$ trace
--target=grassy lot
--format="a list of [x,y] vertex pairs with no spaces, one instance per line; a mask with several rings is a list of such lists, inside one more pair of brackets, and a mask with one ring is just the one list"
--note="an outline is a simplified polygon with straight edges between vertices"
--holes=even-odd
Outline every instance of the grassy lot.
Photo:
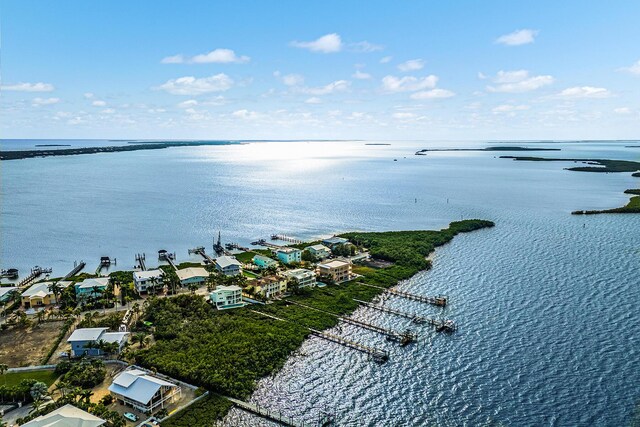
[[6,373],[0,376],[0,385],[4,385],[6,383],[7,386],[14,386],[19,384],[22,380],[29,379],[34,379],[41,382],[45,383],[49,386],[53,384],[58,377],[53,370],[39,370],[41,371],[20,372],[16,372]]

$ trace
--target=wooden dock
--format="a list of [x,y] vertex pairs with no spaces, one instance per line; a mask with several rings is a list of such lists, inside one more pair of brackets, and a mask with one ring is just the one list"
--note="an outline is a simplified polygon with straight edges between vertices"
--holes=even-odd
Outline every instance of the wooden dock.
[[261,246],[266,247],[272,249],[280,249],[284,247],[286,247],[285,246],[273,244],[273,243],[268,242],[264,239],[260,239],[260,240],[252,242],[251,244],[255,246]]
[[135,258],[136,264],[137,262],[136,266],[139,267],[142,271],[146,271],[145,259],[146,257],[144,253],[142,254],[136,254]]
[[203,257],[206,263],[213,265],[215,261],[213,258],[211,258],[207,253],[206,255],[205,248],[203,247],[197,247],[199,248],[195,248],[193,251]]
[[408,299],[416,301],[422,302],[441,307],[445,307],[447,303],[447,297],[443,296],[429,297],[431,296],[423,296],[391,288],[386,288],[382,287],[361,282],[357,282],[357,284],[374,288],[382,290],[392,295],[399,296]]
[[176,259],[175,253],[171,253],[165,250],[161,250],[159,251],[158,252],[158,257],[159,261],[164,261],[168,263],[172,268],[177,271],[178,269],[175,263],[175,257]]
[[86,265],[85,261],[80,261],[80,263],[74,263],[74,268],[61,279],[62,280],[66,280],[71,277],[74,276],[82,270]]
[[296,420],[292,417],[286,416],[278,412],[253,403],[247,402],[226,396],[222,396],[239,408],[252,413],[261,417],[278,423],[285,426],[292,427],[312,427],[312,425]]
[[31,271],[29,275],[16,284],[17,288],[22,288],[29,285],[43,274],[50,274],[53,270],[50,268],[43,268],[36,265]]
[[277,240],[286,242],[294,244],[299,244],[304,243],[304,241],[282,234],[272,234],[271,236],[271,240]]
[[309,309],[321,312],[338,318],[340,321],[372,331],[386,336],[389,339],[400,342],[404,345],[416,340],[417,337],[410,331],[399,332],[371,324],[366,322],[343,316],[313,307],[294,301],[288,300],[287,302]]
[[[311,334],[318,337],[344,346],[372,356],[376,362],[383,363],[389,359],[389,355],[387,351],[373,347],[367,346],[321,331],[316,330],[312,328],[304,327],[311,332]],[[250,311],[271,319],[284,322],[293,323],[287,320],[269,314],[254,310],[250,310]]]
[[373,303],[360,300],[354,298],[353,300],[367,307],[391,314],[406,318],[417,324],[422,324],[427,323],[427,319],[414,313],[409,313],[398,310],[380,305],[374,304]]

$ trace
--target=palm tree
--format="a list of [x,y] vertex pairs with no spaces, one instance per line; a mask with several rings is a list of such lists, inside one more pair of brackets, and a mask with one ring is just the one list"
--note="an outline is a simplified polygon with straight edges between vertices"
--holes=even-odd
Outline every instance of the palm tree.
[[46,312],[43,310],[41,310],[37,312],[36,316],[37,320],[37,324],[43,323],[42,322],[46,316]]
[[0,376],[3,376],[4,378],[4,383],[6,386],[6,376],[3,375],[8,371],[8,365],[4,364],[0,364]]
[[59,301],[59,296],[61,293],[61,289],[58,285],[57,281],[48,285],[48,291],[53,294],[56,302],[57,304]]

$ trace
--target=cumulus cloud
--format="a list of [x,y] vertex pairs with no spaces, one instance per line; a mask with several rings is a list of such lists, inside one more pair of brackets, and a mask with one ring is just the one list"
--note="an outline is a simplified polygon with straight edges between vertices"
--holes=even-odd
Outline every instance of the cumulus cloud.
[[318,87],[310,87],[300,88],[301,92],[312,95],[324,95],[345,91],[349,88],[350,82],[343,80],[339,80],[330,83],[324,86]]
[[503,113],[512,113],[517,111],[521,111],[528,110],[530,107],[527,105],[520,105],[504,104],[496,107],[492,109],[492,112],[496,114]]
[[348,46],[350,51],[358,52],[362,52],[366,53],[378,51],[385,49],[383,46],[371,43],[367,41],[362,41],[360,42],[350,43]]
[[294,47],[302,48],[307,49],[313,52],[326,53],[333,53],[341,51],[343,48],[343,44],[340,36],[336,33],[333,33],[322,36],[315,40],[306,42],[294,41],[289,44]]
[[627,72],[629,73],[640,76],[640,59],[629,67],[624,67],[619,70],[621,71]]
[[352,75],[353,78],[361,80],[371,79],[372,77],[370,74],[363,72],[359,70],[355,70],[357,71]]
[[52,84],[40,82],[34,83],[20,83],[13,84],[7,85],[2,85],[0,89],[8,91],[33,92],[52,92],[55,88]]
[[398,65],[397,67],[400,71],[405,72],[415,71],[419,70],[423,68],[425,63],[424,60],[420,59],[412,59]]
[[578,99],[583,98],[607,98],[612,96],[612,93],[608,89],[599,87],[582,86],[580,87],[573,87],[565,89],[556,95],[557,97],[564,98]]
[[178,108],[191,108],[198,105],[199,104],[197,100],[191,99],[179,103],[177,104]]
[[98,107],[102,107],[106,106],[106,102],[101,100],[96,100],[92,102],[92,105]]
[[495,40],[495,43],[510,46],[517,46],[527,44],[534,43],[536,37],[539,31],[530,29],[524,29],[520,30],[517,30],[511,33],[503,35],[499,37]]
[[90,92],[88,92],[83,94],[84,98],[89,99],[93,98],[94,96],[94,94]]
[[231,113],[232,116],[235,117],[243,119],[254,119],[258,117],[259,115],[258,113],[254,111],[250,111],[246,109],[240,109],[242,110],[238,110]]
[[386,56],[382,58],[381,58],[379,62],[382,64],[387,63],[388,63],[394,58],[391,56]]
[[632,110],[630,108],[626,107],[618,107],[620,108],[615,108],[614,111],[617,114],[624,114],[622,115],[631,114],[632,112]]
[[166,57],[161,60],[161,63],[166,64],[190,63],[194,64],[213,63],[219,63],[223,64],[230,63],[245,63],[250,61],[250,57],[242,55],[237,55],[234,50],[222,48],[218,48],[207,53],[196,55],[192,57],[186,57],[182,54]]
[[431,90],[415,92],[410,97],[417,100],[432,99],[440,99],[447,98],[455,96],[455,93],[449,90],[436,88]]
[[191,76],[187,76],[169,80],[157,88],[174,95],[188,95],[195,96],[212,92],[220,92],[228,90],[232,87],[234,82],[230,77],[223,73],[221,73],[208,77],[198,78]]
[[282,82],[283,83],[288,86],[298,86],[303,84],[304,82],[304,78],[302,75],[296,74],[290,74],[282,75],[278,72],[274,73],[274,75],[279,78]]
[[48,98],[43,98],[37,97],[32,100],[32,105],[34,106],[38,106],[51,105],[56,104],[60,102],[60,100],[61,99],[52,97]]
[[389,75],[382,78],[382,86],[384,91],[389,92],[396,92],[417,91],[425,89],[431,89],[435,87],[439,78],[434,75],[418,78],[413,76],[397,77]]
[[551,75],[545,75],[531,76],[528,70],[518,70],[514,71],[499,71],[493,81],[497,86],[488,86],[487,90],[491,92],[514,93],[519,93],[531,91],[553,83],[554,79]]
[[320,98],[316,97],[312,97],[305,100],[305,103],[310,104],[318,104],[322,103],[322,100]]

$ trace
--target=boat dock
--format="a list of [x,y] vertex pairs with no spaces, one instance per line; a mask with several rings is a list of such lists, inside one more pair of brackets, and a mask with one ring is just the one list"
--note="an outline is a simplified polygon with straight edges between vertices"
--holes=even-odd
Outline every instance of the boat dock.
[[294,301],[287,301],[287,302],[309,309],[317,311],[336,317],[341,321],[356,326],[373,331],[386,336],[389,339],[397,341],[404,345],[416,340],[417,337],[410,331],[398,332],[362,321],[347,317],[345,317],[323,310],[319,309]]
[[18,273],[19,273],[18,269],[14,268],[10,268],[8,269],[2,269],[0,273],[0,277],[5,278],[14,279],[18,278]]
[[203,247],[200,247],[190,250],[191,253],[196,253],[203,257],[206,263],[213,265],[215,261],[213,258],[211,258],[207,253],[206,255],[205,248]]
[[261,239],[250,243],[255,246],[261,246],[266,247],[272,249],[280,249],[284,247],[286,247],[285,246],[273,244],[273,243],[268,242],[264,239]]
[[294,244],[300,244],[305,242],[303,241],[286,235],[280,234],[272,234],[271,236],[271,240],[276,240],[288,242]]
[[136,254],[135,257],[136,264],[135,268],[140,268],[140,270],[145,271],[146,271],[145,259],[146,257],[144,253],[142,254]]
[[409,313],[398,310],[369,302],[364,301],[353,298],[353,300],[367,307],[381,311],[387,313],[392,314],[409,319],[413,322],[417,324],[422,324],[427,323],[427,318],[418,315],[413,313]]
[[226,396],[222,396],[235,405],[234,406],[262,417],[289,427],[312,427],[312,424],[305,423],[302,421],[298,421],[291,417],[283,415],[278,412],[261,406],[257,404],[247,402]]
[[109,256],[104,256],[100,258],[100,261],[99,265],[96,270],[95,274],[96,276],[100,276],[100,274],[103,268],[107,268],[112,264],[110,263],[116,264],[116,259],[111,260]]
[[80,263],[74,262],[74,268],[61,279],[62,280],[66,280],[71,277],[74,276],[82,270],[86,265],[85,261],[80,261]]
[[44,268],[36,266],[32,269],[30,274],[15,285],[19,288],[26,287],[38,278],[43,274],[50,274],[53,270],[50,268]]
[[[304,327],[311,332],[311,334],[318,337],[344,346],[372,356],[376,362],[383,363],[389,359],[389,355],[387,351],[373,347],[367,346],[321,331],[316,330],[312,328]],[[254,310],[249,310],[258,314],[278,321],[291,322],[273,315]]]
[[447,296],[437,296],[435,297],[423,296],[391,288],[386,288],[382,287],[361,282],[357,282],[357,284],[374,288],[382,290],[392,295],[399,296],[408,299],[416,301],[422,302],[441,307],[445,307],[447,303]]
[[177,271],[178,269],[176,265],[175,264],[175,260],[176,256],[175,253],[171,253],[166,250],[163,249],[158,251],[158,260],[161,261],[165,261],[173,268]]

